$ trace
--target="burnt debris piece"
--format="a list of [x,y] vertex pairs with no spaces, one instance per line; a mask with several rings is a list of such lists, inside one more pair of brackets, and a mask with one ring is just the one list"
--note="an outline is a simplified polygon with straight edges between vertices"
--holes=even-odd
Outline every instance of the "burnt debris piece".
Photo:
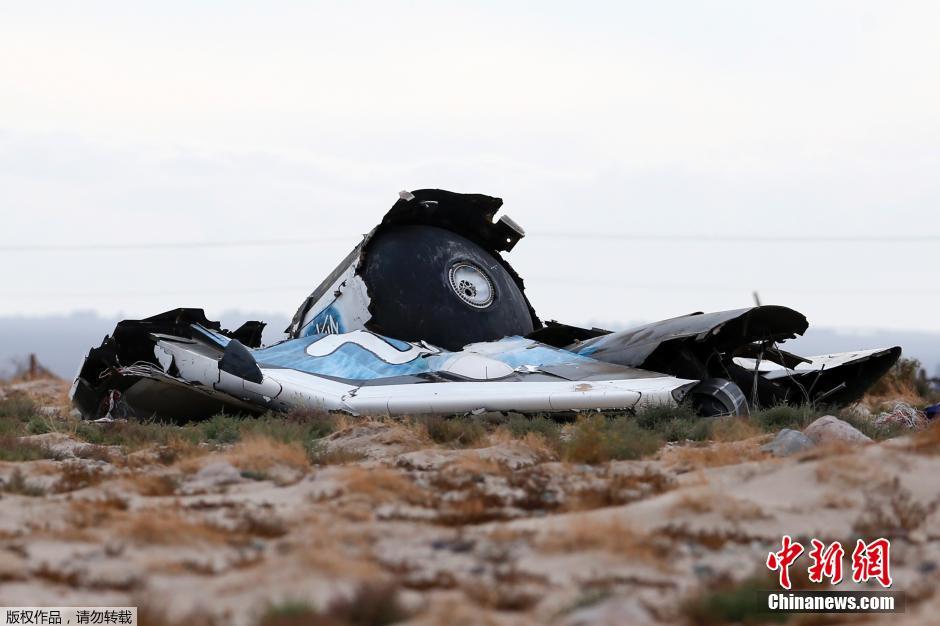
[[493,222],[503,200],[478,194],[460,194],[439,190],[406,191],[382,220],[301,305],[287,331],[291,338],[311,336],[327,332],[340,333],[360,327],[405,341],[423,341],[455,351],[470,343],[495,340],[512,335],[526,335],[542,325],[524,293],[524,282],[499,253],[511,250],[524,235],[524,231],[507,216]]
[[403,193],[383,219],[301,304],[293,318],[284,341],[261,348],[262,322],[247,322],[235,331],[224,330],[198,309],[177,309],[142,320],[125,320],[88,355],[72,388],[72,400],[86,418],[136,416],[193,419],[225,410],[255,413],[299,407],[363,414],[472,413],[480,411],[563,412],[590,410],[634,411],[644,406],[690,402],[701,415],[747,414],[750,408],[784,402],[844,404],[859,398],[900,357],[900,347],[803,358],[783,351],[779,344],[807,331],[807,318],[790,308],[769,305],[714,313],[697,313],[617,332],[541,321],[527,299],[522,278],[503,257],[524,237],[524,230],[508,217],[495,218],[503,200],[488,196],[426,189]]

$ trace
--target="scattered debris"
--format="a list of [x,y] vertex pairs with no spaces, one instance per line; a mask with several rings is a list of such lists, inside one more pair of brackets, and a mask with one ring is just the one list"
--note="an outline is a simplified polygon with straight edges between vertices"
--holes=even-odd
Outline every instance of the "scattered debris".
[[926,419],[931,420],[935,419],[940,413],[940,404],[935,404],[930,406],[929,406],[924,409],[924,415]]
[[262,322],[251,321],[230,332],[207,318],[201,309],[178,309],[141,320],[123,320],[99,347],[89,351],[70,394],[85,419],[159,416],[186,419],[227,411],[256,413],[304,408],[360,415],[459,414],[488,412],[563,413],[585,410],[637,411],[645,407],[689,402],[700,416],[747,415],[750,408],[784,403],[842,405],[856,400],[900,358],[900,347],[803,358],[783,351],[777,345],[806,331],[806,316],[786,307],[769,305],[714,313],[697,313],[618,332],[541,321],[526,296],[522,279],[500,253],[511,251],[524,235],[523,229],[506,215],[493,222],[503,200],[488,196],[427,189],[404,193],[372,231],[300,305],[282,343],[261,347]]
[[924,427],[928,421],[925,412],[920,411],[908,404],[903,402],[899,402],[894,405],[891,411],[883,412],[876,416],[873,421],[876,426],[896,425],[911,429],[916,429]]

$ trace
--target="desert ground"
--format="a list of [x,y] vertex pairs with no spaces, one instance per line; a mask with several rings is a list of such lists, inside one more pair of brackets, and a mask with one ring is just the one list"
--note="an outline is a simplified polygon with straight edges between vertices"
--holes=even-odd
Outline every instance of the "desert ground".
[[[221,415],[202,423],[82,422],[69,409],[64,380],[45,378],[0,385],[0,605],[111,605],[140,607],[140,623],[249,626],[423,624],[750,624],[782,619],[793,624],[859,623],[932,624],[940,610],[940,498],[940,427],[875,419],[896,401],[923,402],[903,381],[880,386],[881,395],[839,412],[779,407],[744,417],[701,419],[677,409],[651,409],[634,416],[580,415],[565,422],[500,413],[465,417],[367,418],[302,412],[249,418]],[[856,538],[890,537],[894,587],[907,595],[906,613],[888,616],[768,616],[756,606],[754,590],[777,585],[764,561],[785,535],[854,544]],[[775,453],[767,446],[783,428],[806,432],[811,443]],[[807,586],[805,567],[792,569],[796,587]]]

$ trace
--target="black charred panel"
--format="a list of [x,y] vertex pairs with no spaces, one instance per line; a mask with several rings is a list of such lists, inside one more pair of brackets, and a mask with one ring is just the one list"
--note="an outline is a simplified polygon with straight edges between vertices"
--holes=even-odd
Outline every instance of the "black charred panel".
[[[373,317],[367,325],[374,332],[409,341],[423,340],[446,349],[458,350],[468,343],[496,340],[513,335],[526,335],[534,330],[533,316],[521,289],[500,260],[469,239],[445,229],[427,225],[411,225],[384,229],[372,239],[360,273],[366,283],[371,301],[370,307]],[[481,271],[492,284],[493,301],[484,307],[473,306],[462,299],[451,284],[451,269],[465,262]]]

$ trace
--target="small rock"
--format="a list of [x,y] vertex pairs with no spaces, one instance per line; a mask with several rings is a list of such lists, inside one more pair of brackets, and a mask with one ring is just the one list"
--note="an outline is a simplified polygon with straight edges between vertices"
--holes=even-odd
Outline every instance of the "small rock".
[[568,614],[563,623],[566,626],[611,625],[631,624],[638,625],[659,623],[637,597],[615,597],[601,600],[596,604],[577,609]]
[[411,470],[426,471],[439,470],[454,461],[456,457],[456,451],[444,451],[428,449],[402,454],[395,458],[395,462],[398,467]]
[[45,448],[53,455],[58,458],[66,458],[96,456],[107,457],[120,451],[120,446],[106,446],[87,443],[78,440],[64,433],[56,432],[43,433],[43,434],[23,436],[19,438],[20,441]]
[[842,442],[858,444],[872,442],[870,438],[848,423],[832,415],[828,415],[819,418],[804,429],[803,433],[816,444]]
[[802,432],[790,429],[782,429],[775,438],[775,439],[761,448],[762,451],[771,453],[775,456],[780,457],[788,456],[813,447],[817,444]]
[[241,472],[227,461],[218,461],[206,465],[186,481],[181,491],[186,494],[208,493],[229,485],[243,482],[247,479],[242,477]]

